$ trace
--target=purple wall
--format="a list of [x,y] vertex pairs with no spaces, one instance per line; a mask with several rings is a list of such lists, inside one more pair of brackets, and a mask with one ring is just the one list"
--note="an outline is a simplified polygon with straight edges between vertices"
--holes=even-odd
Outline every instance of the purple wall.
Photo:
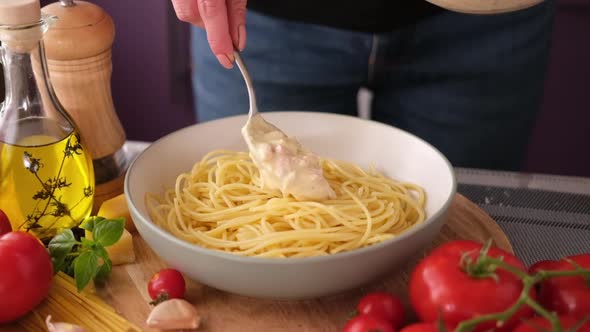
[[103,7],[114,18],[117,34],[114,47],[113,64],[113,96],[118,113],[130,139],[153,140],[195,121],[190,104],[190,90],[186,91],[187,85],[182,72],[178,73],[178,65],[185,70],[184,74],[188,73],[187,49],[175,54],[170,51],[176,50],[169,36],[173,35],[176,37],[184,31],[177,29],[183,25],[176,21],[169,21],[171,6],[169,1],[126,0],[122,1],[106,0],[95,0],[96,4]]

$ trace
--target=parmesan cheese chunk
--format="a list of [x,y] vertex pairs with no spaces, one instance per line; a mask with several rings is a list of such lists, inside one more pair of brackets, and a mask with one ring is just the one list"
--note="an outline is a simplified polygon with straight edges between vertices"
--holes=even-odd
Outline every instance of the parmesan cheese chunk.
[[97,215],[108,219],[121,218],[125,218],[125,228],[130,232],[135,232],[136,230],[135,226],[130,215],[130,214],[124,193],[119,195],[106,201],[104,201],[101,205]]
[[110,246],[105,248],[108,253],[113,265],[119,265],[131,263],[135,262],[135,256],[133,244],[133,239],[131,233],[125,229],[122,236],[118,242]]

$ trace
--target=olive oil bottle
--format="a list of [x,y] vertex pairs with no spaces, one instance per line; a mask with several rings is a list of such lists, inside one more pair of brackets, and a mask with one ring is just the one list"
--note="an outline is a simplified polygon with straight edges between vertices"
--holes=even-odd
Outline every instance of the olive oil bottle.
[[[42,38],[55,17],[41,16],[38,1],[20,1],[23,10],[28,21],[22,22],[2,22],[9,16],[3,15],[0,5],[0,40],[3,44],[0,49],[6,88],[5,99],[0,108],[0,207],[8,216],[13,229],[31,232],[42,240],[47,240],[61,230],[79,225],[92,211],[95,184],[92,158],[84,146],[83,138],[72,119],[61,105],[53,90],[48,73]],[[18,0],[11,3],[19,5]]]
[[81,145],[79,134],[74,131],[60,135],[39,134],[33,135],[26,135],[14,144],[0,143],[0,178],[0,208],[6,212],[10,219],[13,229],[31,230],[41,238],[51,237],[56,229],[74,227],[91,212],[93,200],[93,170],[90,158]]

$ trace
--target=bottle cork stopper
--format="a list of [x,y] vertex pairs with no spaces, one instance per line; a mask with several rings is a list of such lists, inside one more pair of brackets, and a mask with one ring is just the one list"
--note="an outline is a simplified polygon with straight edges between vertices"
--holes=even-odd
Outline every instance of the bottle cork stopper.
[[[0,0],[0,25],[12,26],[33,25],[41,21],[40,0]],[[42,36],[42,31],[41,26],[36,26],[31,28],[18,30],[0,29],[0,39],[7,50],[23,53],[29,52],[35,48]]]
[[0,0],[0,24],[5,25],[18,25],[34,23],[40,21],[41,17],[40,0]]

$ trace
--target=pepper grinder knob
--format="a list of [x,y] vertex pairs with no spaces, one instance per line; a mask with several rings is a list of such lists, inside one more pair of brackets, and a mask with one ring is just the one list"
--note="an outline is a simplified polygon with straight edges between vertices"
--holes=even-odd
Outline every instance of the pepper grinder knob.
[[75,2],[72,0],[60,0],[60,4],[64,7],[70,7],[75,6]]

